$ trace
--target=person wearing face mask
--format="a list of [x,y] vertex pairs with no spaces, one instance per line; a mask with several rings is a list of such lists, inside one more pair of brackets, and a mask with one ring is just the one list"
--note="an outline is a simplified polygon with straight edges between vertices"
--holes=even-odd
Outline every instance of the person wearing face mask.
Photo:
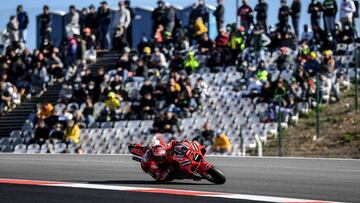
[[311,16],[311,25],[314,31],[314,25],[320,25],[320,20],[322,9],[322,4],[317,0],[312,0],[308,8],[308,12]]
[[342,24],[344,28],[345,26],[345,24],[349,23],[351,26],[353,23],[353,18],[355,11],[356,13],[356,8],[355,4],[353,0],[343,0],[340,7],[340,21]]

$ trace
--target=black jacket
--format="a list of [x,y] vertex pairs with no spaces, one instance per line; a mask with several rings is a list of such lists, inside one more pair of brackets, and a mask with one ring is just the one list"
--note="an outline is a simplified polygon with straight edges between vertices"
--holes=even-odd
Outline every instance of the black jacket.
[[256,18],[258,20],[266,20],[267,17],[268,5],[267,3],[260,3],[256,5],[254,9],[257,13]]
[[224,6],[220,4],[220,6],[219,4],[214,13],[214,15],[215,17],[217,22],[224,22],[224,15],[225,11]]
[[291,6],[291,17],[294,18],[300,18],[301,12],[301,2],[299,1],[294,1]]
[[[308,13],[312,15],[311,16],[312,19],[316,19],[321,17],[322,8],[322,4],[319,2],[315,2],[317,3],[311,3],[308,8]],[[316,10],[314,9],[318,8],[318,10]]]

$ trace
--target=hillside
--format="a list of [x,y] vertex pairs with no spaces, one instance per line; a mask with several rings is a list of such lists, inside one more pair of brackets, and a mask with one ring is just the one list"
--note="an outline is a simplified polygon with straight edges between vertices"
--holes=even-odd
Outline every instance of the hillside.
[[[282,156],[303,157],[315,157],[338,158],[360,158],[360,112],[355,115],[354,104],[354,87],[352,89],[342,95],[342,100],[337,103],[327,105],[321,107],[320,119],[321,123],[320,138],[314,141],[312,136],[316,135],[316,116],[315,111],[310,112],[307,118],[301,118],[296,126],[291,126],[284,132],[284,136],[282,140]],[[264,147],[264,156],[278,156],[278,140],[273,140]]]

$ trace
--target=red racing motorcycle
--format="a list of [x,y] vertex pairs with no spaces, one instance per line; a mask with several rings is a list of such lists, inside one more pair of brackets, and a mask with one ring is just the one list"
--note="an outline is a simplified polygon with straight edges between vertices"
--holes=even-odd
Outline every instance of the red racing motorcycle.
[[[206,148],[196,142],[177,142],[178,144],[168,150],[168,158],[172,160],[171,163],[173,163],[174,173],[165,181],[171,181],[176,179],[180,180],[185,179],[205,179],[215,184],[224,184],[226,181],[224,174],[216,167],[205,160]],[[128,146],[128,148],[130,153],[134,155],[132,159],[140,163],[142,156],[152,147],[145,147],[140,144],[132,144]]]

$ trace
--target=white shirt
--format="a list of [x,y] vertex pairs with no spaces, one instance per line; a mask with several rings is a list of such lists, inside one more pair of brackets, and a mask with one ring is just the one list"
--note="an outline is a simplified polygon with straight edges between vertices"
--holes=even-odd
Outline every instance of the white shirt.
[[346,0],[348,1],[344,1],[341,3],[340,12],[340,19],[345,18],[352,19],[353,15],[356,11],[356,9],[355,4],[353,0]]

